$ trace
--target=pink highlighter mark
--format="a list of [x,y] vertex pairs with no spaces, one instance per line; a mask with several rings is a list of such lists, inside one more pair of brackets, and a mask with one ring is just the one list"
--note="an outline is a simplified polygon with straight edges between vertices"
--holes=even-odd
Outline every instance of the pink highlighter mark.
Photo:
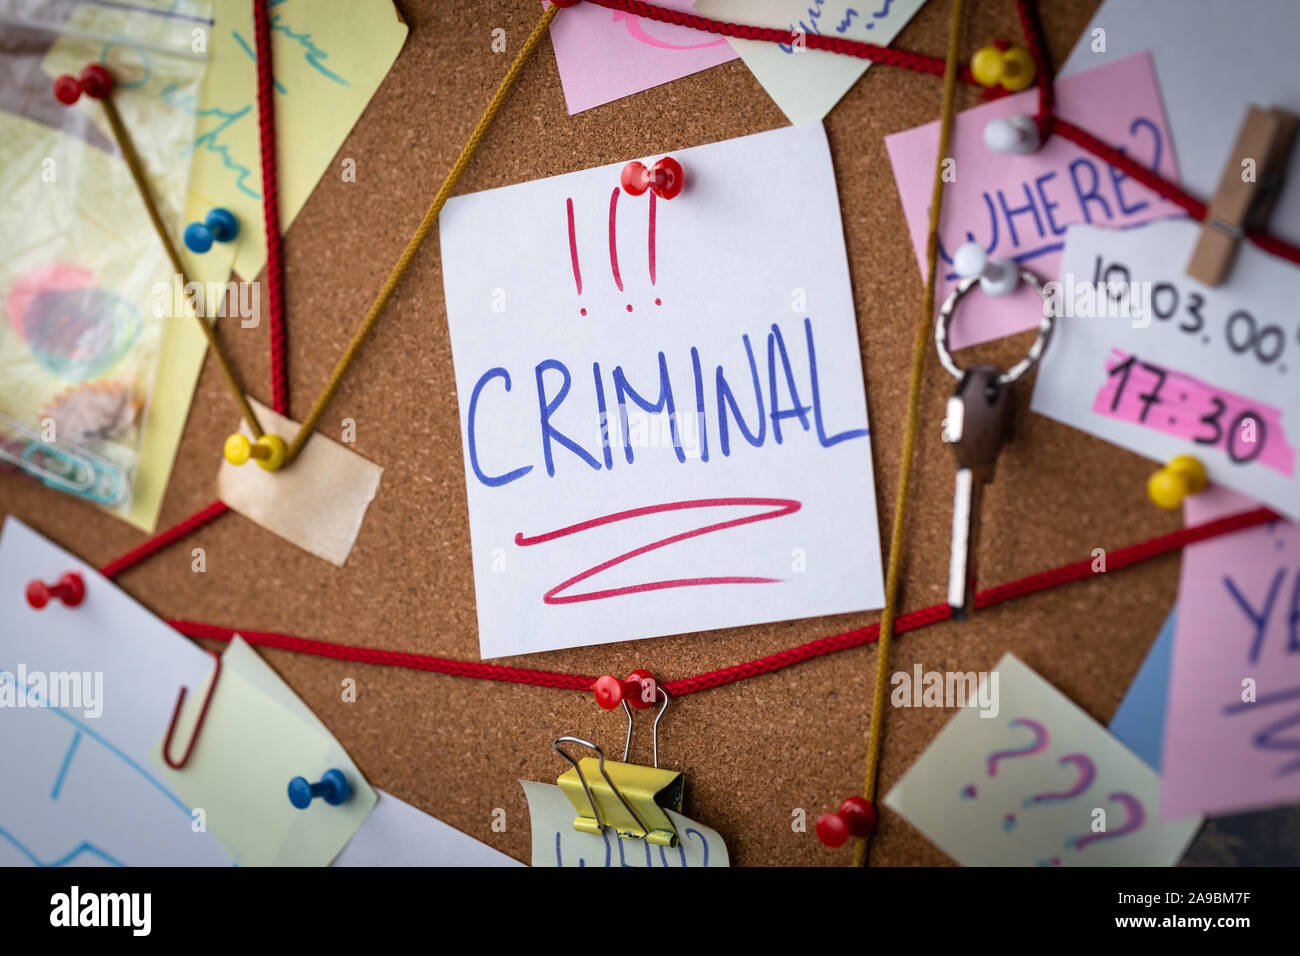
[[615,11],[611,22],[617,23],[622,19],[629,35],[639,42],[662,50],[695,50],[713,47],[727,42],[724,38],[687,45],[675,44],[656,38],[646,31],[642,25],[641,18],[634,14],[619,11]]
[[98,283],[94,275],[81,267],[63,263],[56,263],[46,266],[38,267],[20,276],[12,285],[6,299],[6,306],[13,329],[21,336],[26,337],[24,320],[27,307],[33,299],[42,292],[63,290],[90,289],[96,288]]
[[610,201],[609,218],[609,250],[612,273],[619,291],[624,291],[618,264],[616,224],[617,206],[621,188],[617,186],[613,190]]
[[[1096,414],[1143,426],[1198,444],[1222,448],[1236,464],[1258,463],[1290,477],[1295,474],[1295,450],[1290,446],[1282,429],[1282,410],[1216,387],[1180,372],[1165,369],[1113,348],[1106,364],[1108,377],[1094,399],[1092,410]],[[1253,442],[1244,437],[1253,419]]]
[[[577,247],[573,203],[572,198],[566,198],[568,229],[568,235],[572,266],[577,294],[582,295],[582,284]],[[585,308],[581,311],[585,316]]]
[[656,194],[650,190],[649,201],[648,224],[648,262],[650,282],[653,286],[656,281],[655,237],[656,233]]
[[572,577],[545,592],[542,603],[556,605],[601,600],[636,593],[667,589],[722,584],[779,583],[781,579],[761,577],[719,576],[663,580],[561,597],[561,592],[608,569],[655,550],[693,538],[748,524],[786,516],[800,510],[801,502],[791,499],[769,498],[717,498],[676,502],[633,509],[595,518],[556,530],[529,537],[517,532],[514,543],[519,546],[537,545],[605,525],[647,515],[689,509],[723,507],[768,507],[772,510],[708,525],[662,539],[623,553]]

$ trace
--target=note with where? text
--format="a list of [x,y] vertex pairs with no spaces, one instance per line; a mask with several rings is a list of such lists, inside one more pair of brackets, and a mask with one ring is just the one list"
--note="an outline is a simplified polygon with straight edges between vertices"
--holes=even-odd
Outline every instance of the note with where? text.
[[[990,121],[1036,112],[1038,91],[1033,89],[964,111],[954,121],[945,180],[939,251],[938,304],[944,300],[958,281],[953,259],[961,244],[976,241],[991,257],[1010,258],[1046,280],[1056,278],[1067,228],[1077,223],[1117,228],[1182,214],[1181,210],[1090,153],[1055,135],[1032,155],[999,155],[984,145],[984,130]],[[1173,182],[1178,174],[1151,59],[1141,53],[1055,82],[1056,114],[1093,134]],[[938,121],[890,136],[885,140],[917,258],[924,274],[930,201],[938,144]],[[951,348],[960,348],[1036,327],[1042,319],[1042,301],[1032,289],[1024,286],[1010,297],[973,296],[964,302],[950,335]]]
[[[620,189],[621,163],[452,199],[441,216],[443,271],[461,420],[482,656],[491,657],[879,607],[882,587],[870,444],[859,347],[836,189],[826,135],[818,123],[677,151],[687,187],[671,201]],[[791,202],[756,202],[754,183]]]

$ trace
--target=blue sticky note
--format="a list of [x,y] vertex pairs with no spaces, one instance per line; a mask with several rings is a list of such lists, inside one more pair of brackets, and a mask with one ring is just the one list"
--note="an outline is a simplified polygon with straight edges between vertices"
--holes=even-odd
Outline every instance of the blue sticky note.
[[1176,610],[1176,606],[1171,611],[1115,714],[1108,729],[1133,752],[1158,772],[1161,768],[1165,716],[1172,656]]

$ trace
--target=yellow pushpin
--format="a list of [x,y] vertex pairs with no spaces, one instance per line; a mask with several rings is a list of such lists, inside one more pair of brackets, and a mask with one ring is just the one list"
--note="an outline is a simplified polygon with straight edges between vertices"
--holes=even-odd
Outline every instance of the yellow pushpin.
[[1011,92],[1018,92],[1026,89],[1035,82],[1036,66],[1032,57],[1026,49],[1019,47],[1012,47],[1004,51],[995,46],[986,46],[977,50],[971,60],[970,69],[975,80],[985,87],[1000,85]]
[[1199,493],[1207,486],[1207,477],[1204,465],[1195,457],[1183,455],[1175,457],[1168,464],[1151,475],[1147,484],[1147,493],[1153,503],[1166,510],[1174,510],[1180,506],[1187,495]]
[[271,434],[265,434],[254,442],[240,432],[232,435],[226,440],[224,447],[224,457],[230,464],[238,466],[246,463],[250,457],[257,460],[260,467],[269,471],[278,471],[283,464],[287,449],[285,442],[278,436]]

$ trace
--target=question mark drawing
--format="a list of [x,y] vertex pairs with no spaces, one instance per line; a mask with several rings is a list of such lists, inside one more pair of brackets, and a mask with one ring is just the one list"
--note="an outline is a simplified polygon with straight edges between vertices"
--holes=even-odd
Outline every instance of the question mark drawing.
[[1041,723],[1025,718],[1017,718],[1010,721],[1009,726],[1023,726],[1029,728],[1035,735],[1034,741],[1024,747],[997,751],[989,755],[987,759],[987,772],[989,777],[996,776],[998,762],[1008,759],[1033,755],[1044,751],[1050,743],[1050,736],[1046,728]]
[[1146,815],[1142,802],[1135,797],[1123,791],[1109,794],[1108,799],[1121,804],[1126,809],[1126,820],[1120,828],[1106,832],[1085,834],[1067,839],[1065,843],[1066,849],[1071,847],[1081,851],[1088,844],[1121,837],[1136,831],[1144,825]]
[[1035,804],[1049,802],[1057,802],[1071,799],[1087,790],[1096,777],[1096,766],[1090,758],[1083,754],[1070,754],[1060,758],[1058,765],[1074,764],[1078,769],[1078,777],[1075,784],[1069,790],[1041,793],[1025,799],[1023,805],[1026,809]]
[[[1029,797],[1024,800],[1022,806],[1026,809],[1037,804],[1070,800],[1086,791],[1094,781],[1097,773],[1095,763],[1085,754],[1069,754],[1060,758],[1058,764],[1063,766],[1069,764],[1076,765],[1078,772],[1077,779],[1069,789],[1060,791],[1050,791]],[[1008,832],[1015,827],[1017,821],[1014,814],[1008,813],[1003,822],[1003,829]]]
[[[995,751],[987,757],[987,773],[990,778],[996,776],[998,763],[1003,760],[1034,755],[1043,751],[1049,746],[1050,736],[1045,726],[1038,722],[1025,718],[1014,718],[1008,724],[1012,727],[1021,726],[1029,728],[1034,734],[1034,740],[1024,747]],[[972,784],[966,784],[959,793],[960,799],[974,799],[976,795],[976,787]]]

